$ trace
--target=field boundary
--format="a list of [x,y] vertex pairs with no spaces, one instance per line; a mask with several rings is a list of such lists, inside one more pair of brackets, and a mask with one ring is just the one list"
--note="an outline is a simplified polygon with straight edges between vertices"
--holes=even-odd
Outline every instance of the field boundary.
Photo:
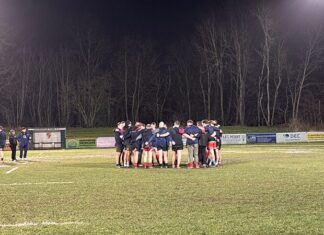
[[26,222],[14,224],[0,224],[0,228],[20,227],[40,226],[44,226],[53,225],[57,226],[70,225],[80,225],[85,223],[77,221],[61,222],[44,221],[39,223],[31,222]]
[[67,182],[38,182],[30,183],[32,182],[27,183],[29,182],[23,183],[16,183],[4,184],[0,184],[0,186],[18,186],[33,185],[49,185],[64,184],[73,184],[74,182],[69,181]]
[[5,173],[8,174],[9,174],[17,170],[19,167],[15,167],[10,170]]

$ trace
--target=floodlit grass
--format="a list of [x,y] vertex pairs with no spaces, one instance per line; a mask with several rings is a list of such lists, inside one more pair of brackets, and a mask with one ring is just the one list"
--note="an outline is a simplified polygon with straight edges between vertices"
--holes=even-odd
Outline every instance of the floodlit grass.
[[[102,137],[113,136],[113,132],[114,128],[68,128],[67,131],[67,138],[93,138]],[[223,129],[224,133],[230,134],[241,133],[259,133],[266,132],[264,133],[279,132],[285,132],[290,131],[289,128],[285,127],[258,127],[236,126],[225,126],[221,129]]]
[[[0,169],[0,193],[1,197],[0,216],[0,225],[14,225],[29,222],[34,225],[15,227],[0,227],[0,234],[162,234],[313,234],[324,234],[324,144],[307,144],[293,145],[282,145],[225,146],[223,153],[223,164],[220,168],[192,170],[156,169],[149,170],[139,169],[115,169],[113,162],[113,150],[73,150],[51,151],[31,151],[28,164],[8,164]],[[78,222],[75,224],[48,224],[48,222],[64,223],[69,222]],[[5,173],[14,167],[19,168],[9,174]],[[52,182],[63,182],[63,184],[49,184]],[[6,152],[6,159],[10,158]]]

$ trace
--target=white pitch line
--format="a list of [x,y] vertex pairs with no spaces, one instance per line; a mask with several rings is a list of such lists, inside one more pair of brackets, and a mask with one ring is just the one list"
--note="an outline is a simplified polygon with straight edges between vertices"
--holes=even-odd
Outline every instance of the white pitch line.
[[13,227],[21,227],[38,226],[55,225],[79,225],[84,223],[82,222],[77,221],[65,222],[57,222],[45,221],[40,223],[28,222],[13,224],[0,224],[0,228]]
[[0,168],[7,168],[11,166],[8,165],[0,165]]
[[0,184],[0,186],[17,186],[32,185],[48,185],[63,184],[72,184],[75,182],[37,182],[39,183],[35,182],[37,183],[18,183],[4,184]]
[[10,170],[5,173],[8,174],[9,174],[18,169],[18,167],[15,167]]

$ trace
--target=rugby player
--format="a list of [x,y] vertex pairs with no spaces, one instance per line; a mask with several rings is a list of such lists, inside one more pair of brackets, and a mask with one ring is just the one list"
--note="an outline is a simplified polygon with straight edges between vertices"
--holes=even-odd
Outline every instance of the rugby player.
[[132,125],[131,121],[126,121],[125,124],[123,134],[123,143],[125,148],[124,155],[124,166],[125,168],[129,168],[131,152],[132,148],[131,147],[131,129]]
[[143,153],[144,155],[143,159],[144,165],[143,163],[144,168],[152,168],[152,147],[150,142],[149,141],[153,135],[151,127],[151,124],[147,124],[145,129],[142,134],[143,149]]
[[208,122],[205,120],[202,121],[197,123],[198,128],[201,130],[201,134],[199,138],[199,150],[198,148],[199,161],[200,165],[206,168],[207,164],[206,160],[206,156],[208,140],[208,135],[206,132],[205,127],[207,126]]
[[170,133],[168,131],[164,122],[160,122],[159,125],[159,130],[156,134],[157,150],[159,158],[159,164],[160,168],[164,168],[162,167],[168,168],[168,150],[169,146],[168,145],[170,141],[169,142],[169,137]]
[[172,153],[172,168],[180,168],[182,154],[183,146],[182,136],[184,132],[185,131],[181,128],[180,127],[180,122],[175,120],[173,128],[172,127],[169,131],[171,139],[173,155]]
[[114,131],[115,145],[116,149],[115,158],[116,167],[119,168],[122,166],[122,157],[124,148],[123,143],[123,133],[125,124],[126,123],[122,121],[122,122],[117,123],[117,127]]
[[208,151],[208,165],[209,167],[216,166],[216,140],[215,136],[216,136],[215,128],[213,124],[213,121],[209,120],[211,121],[208,121],[208,125],[206,127],[206,132],[208,136],[208,143],[207,147]]
[[6,133],[4,131],[2,126],[0,126],[0,162],[3,163],[4,163],[4,149],[6,142]]
[[192,120],[188,120],[187,122],[187,126],[184,131],[184,137],[188,138],[187,139],[187,146],[189,158],[188,159],[188,168],[191,169],[194,167],[197,168],[199,168],[198,149],[198,142],[201,132],[199,128],[197,126],[193,125],[193,121]]

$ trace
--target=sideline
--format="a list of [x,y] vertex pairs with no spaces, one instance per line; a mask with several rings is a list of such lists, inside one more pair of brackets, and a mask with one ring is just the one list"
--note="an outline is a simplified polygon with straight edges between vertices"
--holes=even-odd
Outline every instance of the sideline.
[[13,172],[19,168],[17,167],[15,167],[10,170],[5,173],[8,174],[9,174]]
[[36,183],[18,183],[4,184],[0,184],[0,186],[17,186],[32,185],[48,185],[63,184],[72,184],[75,182],[38,182],[40,183],[34,182]]
[[13,227],[21,227],[38,226],[55,225],[80,225],[84,223],[82,222],[75,221],[69,222],[59,222],[43,221],[45,222],[36,223],[32,222],[28,222],[13,224],[0,224],[0,228]]

